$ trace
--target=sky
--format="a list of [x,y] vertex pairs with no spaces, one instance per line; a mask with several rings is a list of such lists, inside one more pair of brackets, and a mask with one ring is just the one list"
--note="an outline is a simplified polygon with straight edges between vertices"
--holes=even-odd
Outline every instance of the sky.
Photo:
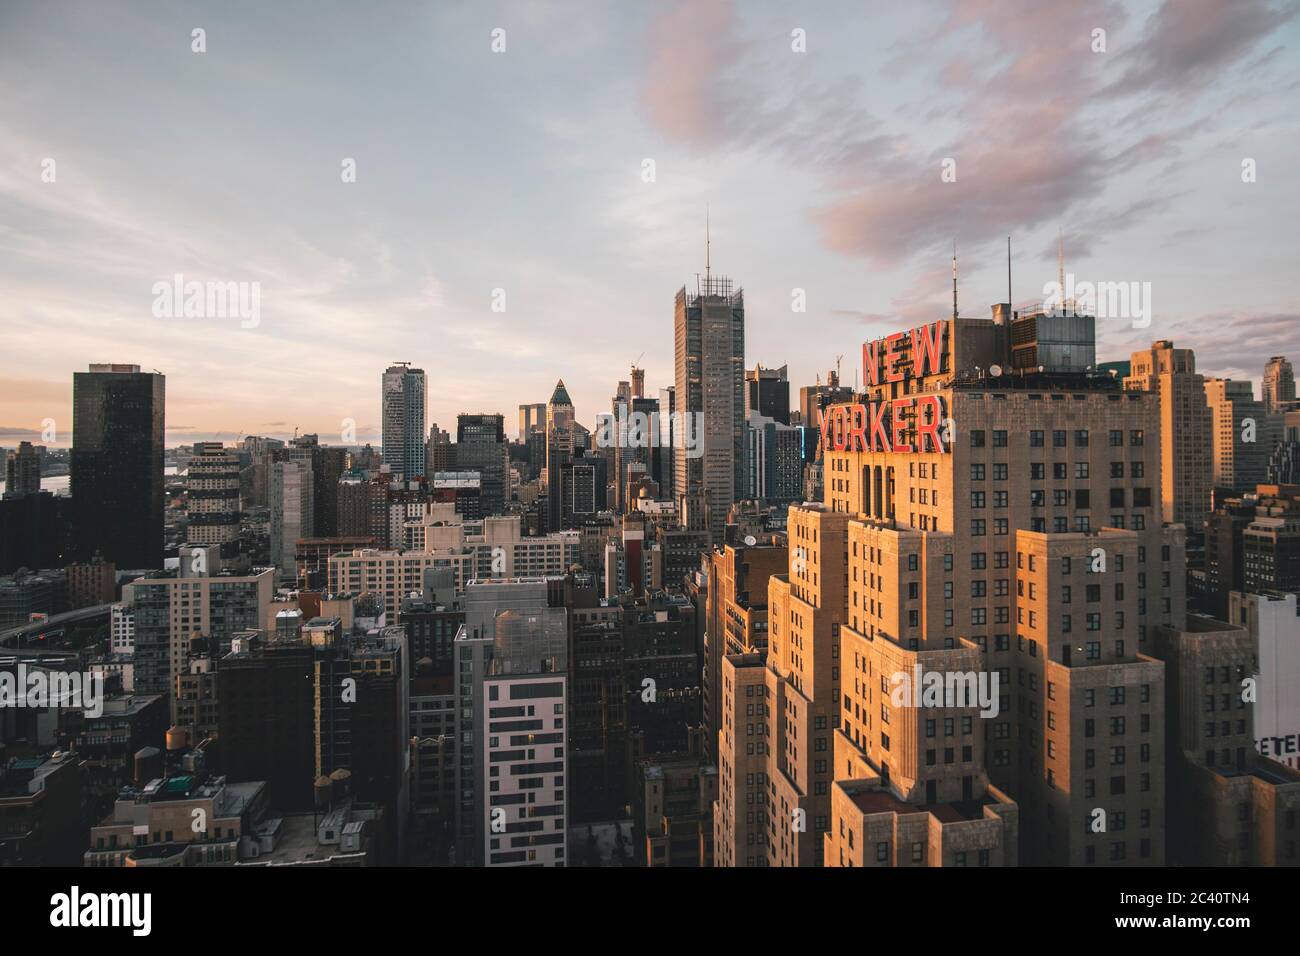
[[[1006,237],[1011,237],[1014,302],[1040,300],[1063,260],[1079,281],[1136,283],[1150,290],[1151,322],[1098,318],[1098,360],[1118,360],[1158,338],[1196,349],[1199,371],[1257,382],[1269,355],[1300,357],[1300,188],[1300,7],[1284,0],[795,2],[333,2],[0,2],[0,445],[41,439],[51,419],[57,447],[71,443],[72,374],[98,362],[125,362],[167,374],[167,443],[313,432],[336,444],[350,419],[359,442],[378,441],[381,371],[396,360],[427,370],[430,422],[453,431],[457,412],[500,412],[514,434],[519,404],[546,401],[560,377],[588,425],[639,363],[650,391],[673,383],[673,296],[704,270],[707,215],[712,268],[745,289],[747,367],[788,365],[793,393],[837,364],[850,383],[862,342],[950,314],[953,243],[957,245],[960,314],[982,316],[1006,297]],[[257,313],[160,306],[160,285],[238,282]]]

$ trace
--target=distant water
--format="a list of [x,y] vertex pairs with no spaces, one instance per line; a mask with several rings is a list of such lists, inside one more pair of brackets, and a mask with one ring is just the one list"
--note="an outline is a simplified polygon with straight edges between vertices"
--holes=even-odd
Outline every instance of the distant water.
[[[56,476],[49,476],[41,478],[41,490],[64,496],[69,495],[70,485],[70,475],[60,475]],[[164,475],[171,476],[178,474],[175,466],[169,466],[164,469]],[[5,492],[5,482],[0,480],[0,495]]]

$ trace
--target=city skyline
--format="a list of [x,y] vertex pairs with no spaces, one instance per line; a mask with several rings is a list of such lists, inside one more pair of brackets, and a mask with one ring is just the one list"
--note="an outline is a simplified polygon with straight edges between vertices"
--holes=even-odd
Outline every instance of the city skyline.
[[[961,315],[981,316],[1006,297],[1006,235],[1012,236],[1013,302],[1041,299],[1063,244],[1065,272],[1091,282],[1151,282],[1151,325],[1098,318],[1098,360],[1119,360],[1161,338],[1197,352],[1199,372],[1259,383],[1268,356],[1300,352],[1300,309],[1287,281],[1298,199],[1281,174],[1295,159],[1294,122],[1280,113],[1300,81],[1285,52],[1296,37],[1295,9],[1267,4],[1037,4],[1028,10],[960,3],[864,13],[844,4],[782,9],[717,3],[570,13],[558,3],[416,12],[389,5],[360,28],[346,18],[297,18],[282,9],[232,18],[215,6],[182,12],[144,5],[108,18],[91,4],[65,23],[35,7],[0,13],[0,80],[17,93],[0,119],[0,210],[5,222],[0,313],[15,328],[0,405],[0,443],[70,444],[72,374],[95,362],[130,362],[168,375],[168,444],[311,432],[341,443],[342,420],[354,420],[358,444],[378,443],[380,416],[373,380],[398,354],[431,373],[426,421],[447,427],[459,412],[503,413],[543,400],[563,377],[582,421],[589,424],[635,361],[652,392],[673,382],[670,296],[705,266],[705,209],[709,210],[713,265],[747,293],[746,367],[788,365],[794,388],[826,373],[863,338],[949,314],[952,243],[956,239]],[[182,281],[257,284],[258,317],[185,316],[177,303],[159,309],[157,285]],[[1107,52],[1090,52],[1096,28],[1105,29]],[[54,419],[58,440],[41,441],[44,419]],[[192,52],[193,29],[205,29],[205,52]],[[75,79],[89,67],[100,80],[89,90]],[[955,182],[940,178],[945,159],[955,159]],[[796,289],[806,294],[806,313],[791,310]],[[1255,182],[1243,182],[1244,159],[1255,162]]]

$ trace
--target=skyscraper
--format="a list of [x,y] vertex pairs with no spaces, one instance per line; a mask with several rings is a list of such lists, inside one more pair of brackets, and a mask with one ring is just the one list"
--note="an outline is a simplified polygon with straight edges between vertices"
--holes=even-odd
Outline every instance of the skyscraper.
[[5,495],[15,496],[37,493],[40,489],[40,456],[30,442],[22,441],[17,449],[8,452],[6,457],[5,480]]
[[74,517],[74,553],[87,559],[97,551],[120,569],[161,568],[163,561],[163,478],[165,378],[160,372],[142,373],[138,365],[92,364],[88,371],[73,374],[73,444],[71,454],[71,489]]
[[1212,487],[1216,489],[1230,489],[1236,492],[1246,492],[1267,481],[1269,457],[1281,432],[1281,417],[1267,413],[1263,403],[1255,400],[1251,382],[1207,377],[1203,383],[1211,416]]
[[1285,356],[1275,356],[1270,358],[1265,368],[1262,384],[1262,400],[1268,412],[1274,414],[1284,411],[1286,404],[1296,401],[1296,387],[1292,365]]
[[408,480],[421,476],[425,469],[425,429],[426,379],[424,370],[410,367],[409,363],[398,363],[385,370],[382,379],[382,448],[383,462],[391,467],[392,471]]
[[296,570],[296,544],[299,539],[314,537],[314,484],[310,458],[291,461],[276,461],[272,467],[270,490],[271,528],[271,557],[282,575],[293,576]]
[[545,481],[547,492],[547,527],[552,532],[564,529],[563,487],[562,472],[571,461],[574,451],[574,435],[575,410],[562,379],[558,382],[547,406],[546,417],[546,446]]
[[221,442],[200,442],[195,444],[186,479],[187,543],[194,545],[225,544],[238,541],[240,529],[240,471],[238,458],[231,452],[227,452]]
[[693,295],[683,287],[676,295],[674,327],[675,353],[675,398],[682,423],[682,434],[674,438],[674,495],[701,501],[708,512],[708,529],[714,542],[720,542],[730,505],[742,496],[745,431],[744,368],[744,313],[743,290],[734,290],[727,277],[713,278],[707,268]]
[[521,441],[525,441],[529,433],[535,430],[544,430],[546,423],[546,405],[542,403],[519,404],[519,427],[518,436]]
[[786,365],[776,369],[764,368],[758,364],[754,369],[745,371],[745,386],[746,410],[756,412],[763,416],[774,419],[784,425],[790,425],[790,391]]
[[1159,436],[1162,513],[1167,520],[1185,523],[1191,533],[1200,534],[1203,520],[1211,509],[1212,471],[1212,420],[1204,389],[1204,378],[1195,371],[1195,355],[1191,349],[1175,349],[1171,340],[1160,340],[1153,343],[1151,349],[1132,353],[1131,374],[1123,380],[1125,389],[1158,393],[1159,402]]
[[456,467],[462,471],[477,471],[480,476],[480,505],[483,516],[503,514],[507,492],[507,473],[508,451],[504,434],[504,420],[502,414],[460,414],[457,423],[457,443],[455,449]]

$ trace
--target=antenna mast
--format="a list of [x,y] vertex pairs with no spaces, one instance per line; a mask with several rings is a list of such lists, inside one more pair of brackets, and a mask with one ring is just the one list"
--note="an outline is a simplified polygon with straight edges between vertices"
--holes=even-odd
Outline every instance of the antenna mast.
[[706,271],[705,275],[706,281],[706,285],[705,294],[711,294],[710,282],[711,264],[711,247],[710,224],[710,215],[708,203],[706,206]]
[[952,317],[955,321],[958,317],[957,286],[957,264],[956,243],[954,238],[953,245],[952,270],[953,290],[953,308]]
[[1007,242],[1007,270],[1008,292],[1007,301],[1009,310],[1012,302],[1011,252],[1011,239],[1008,235]]
[[1058,226],[1058,279],[1060,288],[1061,308],[1063,314],[1065,310],[1065,277],[1063,261],[1063,231]]

